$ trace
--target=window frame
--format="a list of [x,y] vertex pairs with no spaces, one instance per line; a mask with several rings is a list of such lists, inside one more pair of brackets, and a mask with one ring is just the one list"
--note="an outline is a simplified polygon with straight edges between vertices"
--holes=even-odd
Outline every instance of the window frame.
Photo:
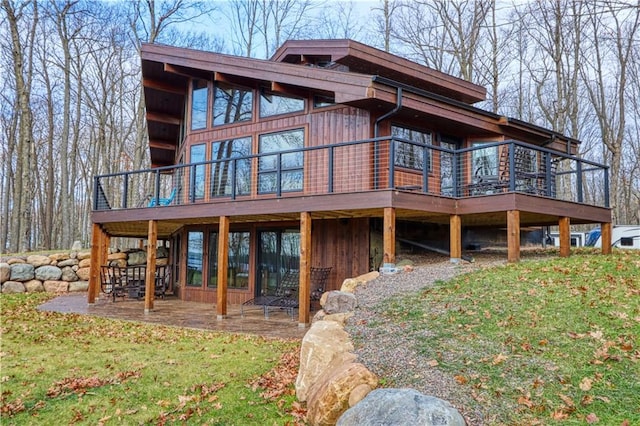
[[[201,79],[192,79],[190,87],[190,126],[189,124],[190,131],[200,131],[208,128],[208,124],[209,86],[208,81]],[[194,119],[197,113],[199,118],[197,122],[198,126],[197,128]],[[196,93],[204,93],[204,99],[200,96],[196,97]],[[205,84],[202,86],[195,87],[200,83]],[[195,108],[197,99],[199,108]],[[204,105],[204,111],[201,109],[202,105]],[[201,121],[203,125],[200,125]]]
[[[234,173],[236,173],[236,182],[235,195],[250,195],[251,191],[253,162],[252,159],[253,141],[253,137],[249,135],[242,137],[215,141],[211,142],[211,168],[210,179],[211,187],[210,192],[212,197],[224,197],[231,196],[233,192],[233,188],[231,188],[231,183],[232,179],[224,184],[224,189],[223,193],[216,193],[218,186],[215,181],[217,168],[219,164],[228,165],[235,158],[241,158],[233,163],[237,164]],[[226,143],[231,143],[231,156],[227,157],[213,158],[218,151],[215,146]],[[239,155],[233,155],[237,151],[233,144],[241,142],[247,143],[248,151]],[[238,178],[238,173],[237,168],[241,164],[246,166],[242,168],[248,170],[248,177],[240,182]],[[215,162],[219,160],[229,160],[227,161]],[[239,188],[243,181],[245,185]]]
[[[265,88],[261,88],[259,91],[258,100],[258,119],[268,119],[277,116],[305,112],[306,102],[305,98],[293,96],[286,95],[269,90]],[[280,99],[287,100],[299,101],[301,103],[301,107],[298,109],[289,109],[282,111],[271,112],[267,114],[265,113],[265,109],[263,105],[263,99],[267,99],[267,95],[273,97]],[[272,101],[268,101],[269,103],[273,103]]]
[[[424,147],[428,147],[426,151],[428,158],[426,162],[427,166],[427,172],[432,174],[433,168],[433,156],[432,149],[434,138],[434,132],[428,131],[418,130],[414,128],[393,123],[391,126],[391,136],[407,140],[421,144],[422,145],[415,145],[404,142],[394,141],[394,167],[398,167],[415,171],[422,172],[425,162],[424,158],[420,161],[413,158],[413,164],[400,163],[402,156],[399,152],[403,147],[408,146],[412,156],[423,156],[425,152]],[[428,143],[414,139],[415,134],[429,137]],[[402,130],[403,132],[409,132],[409,134],[394,134],[394,130]]]
[[[258,194],[271,194],[281,192],[299,192],[304,190],[304,151],[290,153],[281,155],[282,164],[280,166],[281,184],[279,189],[277,186],[277,172],[278,174],[277,154],[284,151],[297,150],[302,150],[305,146],[306,133],[304,126],[291,129],[259,134],[257,143],[258,151],[257,190]],[[280,149],[272,151],[263,151],[263,140],[267,137],[281,135],[289,133],[293,134],[300,132],[300,147],[289,147],[285,149]],[[299,187],[295,187],[285,188],[284,179],[285,175],[293,175],[300,174],[299,178],[292,177],[293,182],[299,181]],[[272,183],[273,188],[264,189],[263,178],[272,176],[275,178]],[[293,156],[298,157],[294,159],[295,163],[291,166],[288,166],[285,159]],[[273,166],[269,167],[269,164],[264,164],[268,161],[273,161]]]
[[[232,124],[252,122],[254,117],[254,103],[255,91],[252,89],[236,85],[217,82],[213,87],[212,106],[211,116],[212,122],[212,127],[218,127]],[[241,112],[241,117],[232,121],[224,122],[220,123],[216,118],[217,105],[219,104],[218,100],[223,98],[217,95],[221,92],[227,95],[227,99],[226,104],[229,105],[229,99],[235,100],[232,104],[236,114],[238,113],[238,107],[246,104],[243,102],[236,104],[235,99],[236,90],[238,92],[243,92],[250,95],[249,104],[248,117],[242,117],[246,112]],[[233,91],[231,95],[228,95],[227,90]]]

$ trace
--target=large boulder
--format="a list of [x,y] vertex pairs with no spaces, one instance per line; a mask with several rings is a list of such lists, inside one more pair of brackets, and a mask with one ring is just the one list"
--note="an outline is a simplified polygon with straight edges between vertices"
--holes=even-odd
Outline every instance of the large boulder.
[[312,324],[302,340],[300,355],[300,366],[295,386],[297,399],[302,402],[306,401],[310,387],[326,370],[355,359],[355,355],[351,353],[354,348],[348,334],[341,325],[333,321],[319,321]]
[[345,363],[325,373],[311,387],[308,394],[307,407],[307,420],[310,425],[319,426],[331,426],[335,425],[338,419],[349,407],[349,401],[351,393],[355,388],[361,385],[367,385],[370,389],[376,387],[378,382],[377,377],[372,373],[363,365],[359,363]]
[[82,252],[78,252],[76,256],[77,259],[80,260],[87,259],[91,257],[91,252],[89,251],[84,251]]
[[76,259],[68,259],[59,261],[58,262],[57,266],[61,268],[77,265],[79,264],[79,261]]
[[85,259],[83,259],[79,261],[79,265],[78,263],[79,268],[83,268],[90,267],[91,263],[91,259],[89,258]]
[[338,291],[331,291],[324,294],[320,302],[325,312],[330,315],[340,313],[345,313],[354,311],[357,306],[357,299],[353,293]]
[[9,280],[11,276],[11,267],[12,266],[7,263],[0,263],[0,284],[1,284]]
[[354,278],[348,278],[344,280],[342,285],[340,291],[349,292],[354,292],[357,286],[365,284],[370,281],[379,277],[379,271],[371,271],[373,272],[366,273]]
[[129,253],[127,261],[128,265],[141,265],[146,264],[147,260],[147,253],[143,251],[137,251]]
[[49,256],[39,255],[29,255],[27,258],[27,262],[36,268],[46,265],[50,265],[52,261]]
[[32,293],[37,292],[44,292],[45,290],[42,281],[35,279],[33,280],[27,281],[23,283],[23,284],[25,288],[26,292]]
[[57,263],[59,264],[63,261],[71,259],[69,253],[53,253],[55,254],[50,254],[48,257],[53,261],[59,262]]
[[334,321],[341,325],[341,326],[345,326],[348,319],[354,315],[354,312],[349,312],[333,314],[327,314],[323,309],[319,309],[316,313],[312,319],[312,323],[318,321]]
[[31,265],[27,263],[15,263],[11,265],[11,269],[10,280],[15,281],[23,282],[31,280],[35,277],[35,268]]
[[156,257],[159,258],[167,258],[169,257],[169,253],[168,248],[164,247],[159,247],[157,248]]
[[44,281],[44,283],[43,284],[46,292],[55,293],[63,293],[67,292],[69,287],[69,283],[65,281],[49,280],[51,281]]
[[35,270],[35,278],[42,281],[55,280],[59,280],[62,275],[62,270],[56,266],[41,266]]
[[126,260],[127,256],[127,254],[122,252],[115,252],[117,253],[112,253],[108,254],[107,259],[107,260],[111,261],[112,260]]
[[75,281],[69,283],[68,292],[83,292],[88,290],[89,282],[87,281]]
[[79,241],[77,240],[73,242],[71,249],[73,251],[80,251],[82,248],[82,243]]
[[465,426],[466,422],[460,413],[449,403],[436,397],[428,396],[411,389],[378,389],[372,391],[362,400],[343,414],[337,422],[337,426],[411,425],[438,426]]
[[88,267],[84,268],[81,268],[76,271],[76,273],[79,279],[84,281],[88,281],[90,277],[90,268]]
[[60,279],[64,281],[70,282],[77,281],[78,277],[76,273],[71,266],[67,266],[62,268],[62,273]]
[[14,281],[7,281],[2,284],[2,294],[19,293],[24,293],[26,290],[22,282]]

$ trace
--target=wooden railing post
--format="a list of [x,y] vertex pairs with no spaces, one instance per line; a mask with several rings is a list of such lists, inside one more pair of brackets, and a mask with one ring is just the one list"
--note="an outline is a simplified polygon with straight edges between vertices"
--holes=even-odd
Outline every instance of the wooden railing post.
[[456,263],[460,262],[462,253],[462,242],[461,221],[461,217],[458,215],[450,215],[450,260],[452,263]]
[[221,216],[219,224],[218,245],[218,251],[217,292],[216,312],[218,321],[219,320],[225,319],[227,315],[227,297],[228,275],[228,258],[229,236],[229,218],[226,216]]
[[155,281],[157,249],[157,220],[150,220],[148,224],[147,253],[145,284],[145,306],[144,310],[145,314],[150,312],[154,308],[155,288]]
[[395,263],[395,256],[396,258],[395,249],[396,219],[396,213],[395,208],[388,207],[384,208],[383,229],[383,264],[388,263],[392,264]]
[[520,212],[517,210],[509,210],[507,213],[507,232],[508,254],[508,262],[512,263],[520,261]]
[[611,222],[601,223],[601,250],[602,254],[607,255],[611,254],[612,250],[611,248],[612,244],[612,226]]
[[303,211],[300,215],[300,245],[299,302],[299,327],[306,327],[310,322],[310,275],[312,251],[312,240],[311,236],[312,230],[312,221],[310,213]]
[[570,254],[570,217],[561,217],[559,220],[559,245],[560,243],[559,253],[560,257],[568,257]]

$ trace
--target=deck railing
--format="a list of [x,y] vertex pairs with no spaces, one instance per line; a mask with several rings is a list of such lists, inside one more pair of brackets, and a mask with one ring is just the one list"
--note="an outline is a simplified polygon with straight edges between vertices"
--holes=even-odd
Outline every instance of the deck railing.
[[454,150],[395,137],[382,137],[372,139],[230,158],[196,163],[96,176],[94,180],[94,210],[155,207],[246,199],[280,198],[295,195],[314,195],[395,189],[446,197],[476,197],[508,192],[517,192],[592,205],[608,207],[608,167],[600,164],[544,148],[515,141],[484,143],[468,148]]

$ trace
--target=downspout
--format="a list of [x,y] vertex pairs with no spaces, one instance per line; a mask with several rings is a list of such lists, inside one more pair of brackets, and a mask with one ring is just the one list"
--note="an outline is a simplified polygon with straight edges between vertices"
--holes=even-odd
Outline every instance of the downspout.
[[[374,189],[378,189],[379,167],[379,161],[378,157],[379,153],[379,150],[377,138],[379,137],[379,126],[380,122],[398,113],[402,107],[402,87],[396,87],[397,93],[396,106],[391,110],[376,119],[374,125],[374,138],[376,139],[374,142]],[[390,169],[394,166],[390,164]],[[374,76],[373,81],[377,80]]]

